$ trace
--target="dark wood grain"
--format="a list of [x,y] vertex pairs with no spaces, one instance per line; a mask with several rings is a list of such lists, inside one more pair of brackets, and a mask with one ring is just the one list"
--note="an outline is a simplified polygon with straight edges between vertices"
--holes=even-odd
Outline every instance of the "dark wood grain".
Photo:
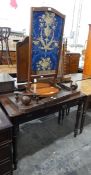
[[64,69],[63,67],[64,74],[77,73],[78,71],[79,64],[80,54],[78,53],[67,53],[64,58],[63,63],[64,61],[64,67],[63,65]]
[[13,173],[12,158],[12,125],[8,118],[7,118],[5,114],[0,107],[0,175],[8,174],[12,174]]

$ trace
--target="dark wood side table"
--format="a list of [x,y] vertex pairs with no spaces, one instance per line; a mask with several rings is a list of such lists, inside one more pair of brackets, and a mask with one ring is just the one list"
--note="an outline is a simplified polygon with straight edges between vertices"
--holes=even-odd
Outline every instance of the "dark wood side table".
[[75,123],[74,132],[74,136],[76,137],[78,133],[79,129],[79,123],[81,116],[81,114],[85,100],[85,95],[79,92],[70,92],[63,90],[60,91],[62,92],[52,97],[54,98],[49,97],[39,101],[37,104],[36,101],[33,101],[29,106],[25,106],[25,107],[16,102],[15,98],[13,93],[5,95],[0,96],[0,100],[2,105],[2,108],[6,114],[10,119],[13,125],[13,161],[14,167],[16,170],[17,166],[17,140],[19,129],[19,125],[26,122],[43,117],[56,112],[60,112],[59,111],[63,106],[72,107],[77,105],[78,106]]
[[12,125],[8,118],[7,118],[5,114],[0,107],[0,175],[11,175],[13,174],[12,161]]

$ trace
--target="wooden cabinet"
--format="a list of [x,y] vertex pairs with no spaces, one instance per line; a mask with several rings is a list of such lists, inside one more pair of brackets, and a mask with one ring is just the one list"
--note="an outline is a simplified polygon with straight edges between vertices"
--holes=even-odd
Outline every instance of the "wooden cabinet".
[[63,66],[64,74],[77,73],[78,71],[79,64],[80,54],[78,53],[66,53],[66,54],[63,61]]
[[12,125],[2,110],[0,108],[0,175],[12,175],[13,172],[12,167]]

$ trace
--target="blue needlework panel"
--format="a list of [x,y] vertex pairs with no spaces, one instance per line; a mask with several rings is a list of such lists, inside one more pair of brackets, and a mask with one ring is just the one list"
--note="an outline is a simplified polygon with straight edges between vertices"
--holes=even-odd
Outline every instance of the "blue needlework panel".
[[65,20],[61,17],[52,12],[48,11],[47,12],[43,11],[35,11],[33,12],[32,33],[32,69],[33,71],[50,70],[54,70],[57,68],[58,60],[59,47],[59,42],[62,41],[62,36],[64,21]]

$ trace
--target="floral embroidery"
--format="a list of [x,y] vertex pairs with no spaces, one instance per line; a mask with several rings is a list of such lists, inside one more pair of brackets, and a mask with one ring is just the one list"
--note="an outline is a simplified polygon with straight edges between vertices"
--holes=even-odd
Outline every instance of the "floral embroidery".
[[64,20],[63,18],[50,11],[34,11],[33,13],[32,36],[32,69],[33,71],[42,70],[55,70],[57,67],[58,60],[59,54],[60,41],[62,40],[62,35]]

